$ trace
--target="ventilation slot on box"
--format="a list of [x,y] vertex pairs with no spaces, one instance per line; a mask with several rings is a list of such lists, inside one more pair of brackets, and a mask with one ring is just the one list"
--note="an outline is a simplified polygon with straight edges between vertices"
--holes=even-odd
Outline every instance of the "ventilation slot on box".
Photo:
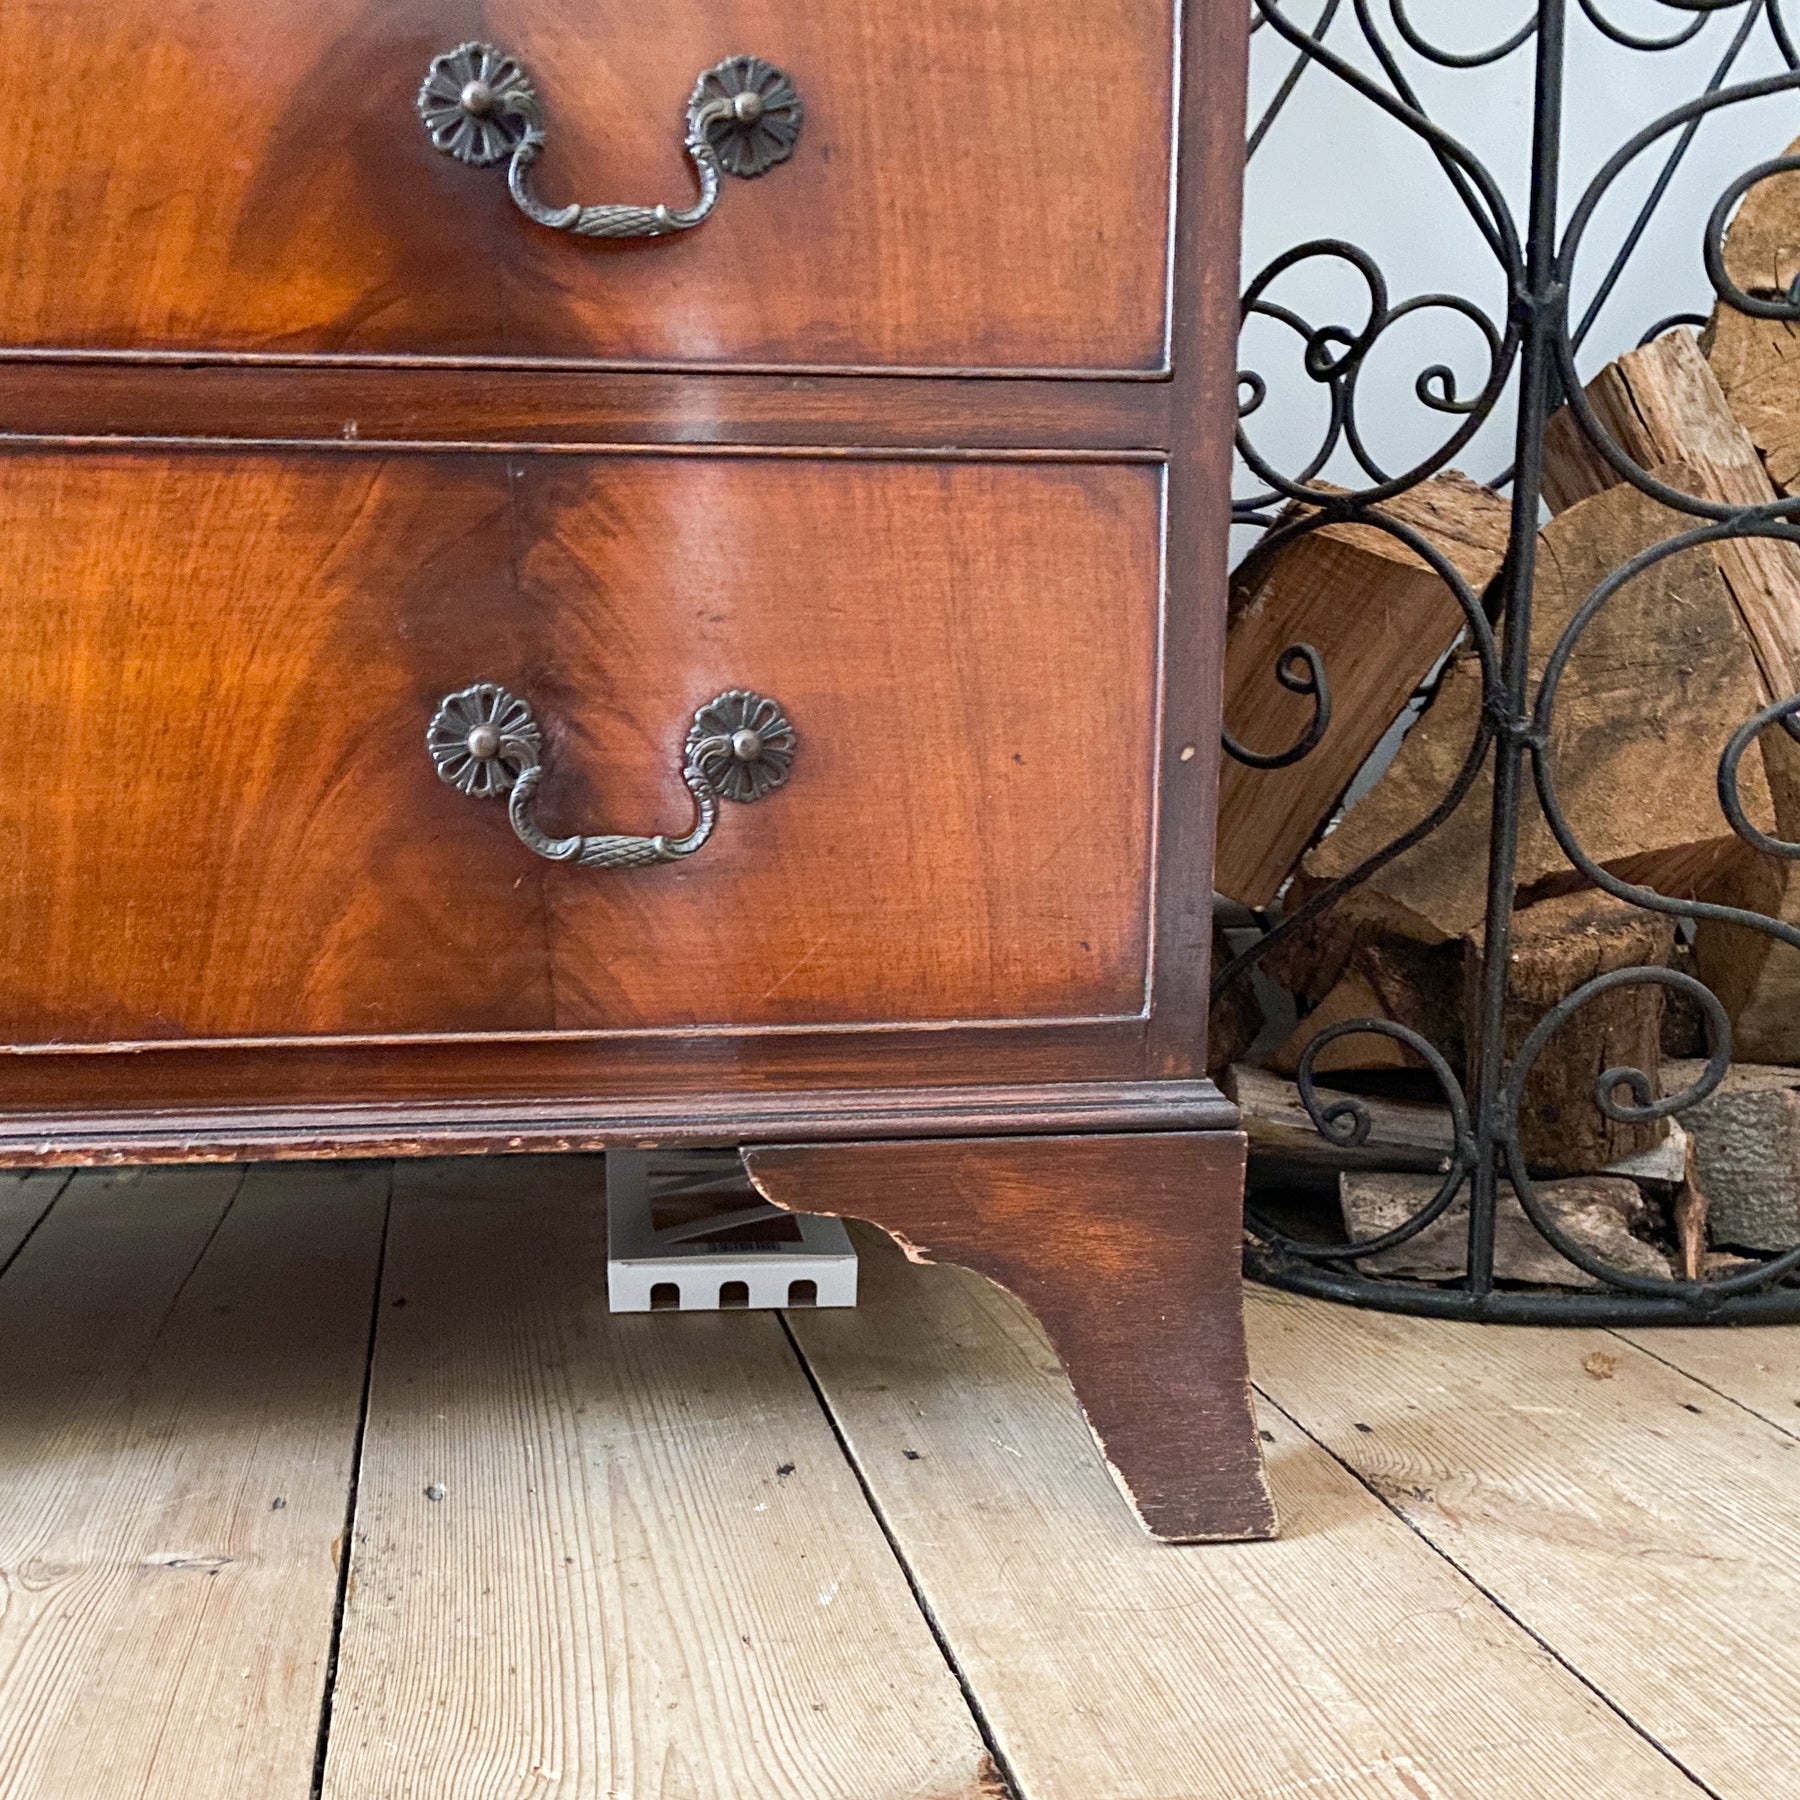
[[606,1158],[609,1226],[608,1297],[612,1312],[855,1306],[858,1257],[841,1222],[831,1217],[789,1214],[769,1205],[751,1187],[735,1151],[610,1151]]

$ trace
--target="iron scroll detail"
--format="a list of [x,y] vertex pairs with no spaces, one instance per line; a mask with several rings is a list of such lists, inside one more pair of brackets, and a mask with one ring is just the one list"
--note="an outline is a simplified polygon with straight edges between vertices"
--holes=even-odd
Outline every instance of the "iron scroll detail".
[[699,183],[699,197],[687,208],[617,204],[547,206],[531,189],[529,175],[547,140],[544,113],[534,85],[517,57],[488,44],[471,40],[433,58],[417,96],[416,111],[436,148],[476,168],[507,161],[508,190],[519,209],[539,225],[580,236],[608,239],[660,237],[692,229],[708,217],[718,201],[724,173],[747,179],[760,176],[791,155],[804,118],[804,105],[785,72],[753,55],[730,56],[699,75],[687,106],[685,147]]
[[[1800,559],[1800,483],[1765,465],[1742,487],[1671,476],[1588,395],[1600,363],[1689,326],[1708,334],[1688,365],[1746,320],[1793,328],[1800,302],[1790,260],[1731,258],[1725,234],[1763,183],[1797,179],[1800,142],[1696,196],[1709,310],[1625,321],[1621,283],[1669,210],[1695,141],[1763,102],[1800,99],[1800,0],[1525,0],[1496,25],[1477,7],[1426,7],[1421,0],[1247,0],[1271,80],[1248,154],[1327,80],[1403,134],[1486,253],[1474,293],[1395,291],[1375,258],[1336,227],[1279,249],[1242,291],[1248,360],[1283,352],[1289,380],[1258,360],[1238,373],[1239,528],[1257,533],[1240,568],[1241,592],[1254,593],[1262,565],[1319,532],[1373,534],[1431,571],[1457,633],[1458,735],[1382,831],[1270,893],[1247,889],[1219,921],[1227,950],[1211,984],[1220,1022],[1249,1069],[1281,1074],[1283,1150],[1268,1150],[1247,1207],[1246,1272],[1272,1285],[1361,1305],[1469,1320],[1610,1325],[1772,1323],[1800,1320],[1800,1247],[1791,1231],[1743,1243],[1719,1223],[1700,1138],[1731,1061],[1736,1012],[1700,975],[1703,934],[1725,930],[1800,950],[1800,919],[1768,899],[1800,856],[1800,830],[1740,792],[1740,763],[1800,733],[1800,679],[1786,660],[1758,666],[1763,698],[1716,752],[1716,830],[1734,855],[1762,865],[1771,887],[1701,886],[1672,871],[1626,875],[1585,841],[1557,731],[1575,709],[1572,675],[1618,597],[1680,556],[1742,549]],[[1282,1068],[1238,1027],[1286,1024],[1243,991],[1260,969],[1278,992],[1309,955],[1319,967],[1380,911],[1378,877],[1467,808],[1462,819],[1486,864],[1480,914],[1462,938],[1467,983],[1426,1034],[1331,976],[1300,993]],[[1690,1138],[1648,1179],[1655,1223],[1639,1260],[1569,1229],[1531,1143],[1529,1083],[1601,1007],[1637,1002],[1668,1021],[1633,1060],[1608,1052],[1567,1080],[1567,1103],[1614,1125],[1647,1128],[1686,1118]],[[1579,890],[1677,925],[1666,959],[1605,970],[1548,1003],[1513,983],[1516,909]],[[1598,55],[1595,39],[1632,58],[1713,44],[1689,97],[1611,148],[1578,193],[1563,192],[1574,56]],[[1538,575],[1547,469],[1572,455],[1591,459],[1600,486],[1632,491],[1662,511],[1630,553],[1549,589]],[[1485,483],[1511,495],[1504,558],[1478,588],[1394,502],[1448,473],[1487,426],[1510,439],[1510,464]],[[1449,125],[1455,77],[1516,59],[1531,91],[1528,175],[1515,192]],[[1366,653],[1349,628],[1332,644],[1287,643],[1260,674],[1304,703],[1287,747],[1223,734],[1226,755],[1259,771],[1300,763],[1328,738],[1334,661]],[[1401,1096],[1433,1118],[1431,1154],[1407,1165],[1403,1204],[1351,1214],[1331,1190],[1352,1161],[1400,1172],[1390,1110],[1381,1146],[1375,1120]],[[1458,362],[1411,357],[1421,321],[1435,321]],[[1401,731],[1445,697],[1437,670],[1413,693]],[[1555,849],[1528,869],[1519,847],[1529,833]],[[1511,1239],[1564,1265],[1549,1281]],[[1269,402],[1313,398],[1310,416]]]
[[592,868],[627,869],[681,860],[698,852],[713,835],[722,799],[751,804],[779,788],[789,776],[797,746],[795,731],[777,702],[747,689],[728,690],[696,710],[683,750],[682,778],[695,802],[696,821],[685,835],[549,835],[532,818],[530,808],[544,774],[541,733],[529,704],[496,683],[479,682],[443,698],[428,728],[425,742],[441,780],[474,798],[507,798],[509,820],[519,841],[545,860]]

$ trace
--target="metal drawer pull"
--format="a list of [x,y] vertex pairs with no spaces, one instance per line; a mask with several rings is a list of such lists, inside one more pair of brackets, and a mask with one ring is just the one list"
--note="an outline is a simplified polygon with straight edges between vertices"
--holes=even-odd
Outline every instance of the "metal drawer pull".
[[479,682],[444,698],[427,729],[427,746],[441,780],[476,798],[507,796],[511,826],[525,847],[549,860],[600,868],[631,868],[678,860],[695,854],[713,834],[721,799],[749,803],[761,799],[788,780],[796,748],[796,732],[777,703],[752,691],[734,688],[697,709],[684,746],[682,777],[696,801],[697,816],[693,829],[681,837],[615,835],[550,837],[530,817],[529,808],[543,774],[540,731],[529,704],[495,683]]
[[700,75],[688,103],[686,148],[699,180],[700,196],[688,209],[622,204],[547,206],[529,190],[528,175],[546,140],[542,103],[518,59],[490,45],[472,40],[433,59],[417,97],[417,110],[436,148],[474,166],[488,166],[510,157],[507,178],[512,199],[529,218],[549,228],[597,238],[654,238],[690,229],[707,219],[719,197],[722,172],[751,179],[790,157],[803,120],[802,103],[786,73],[759,58],[742,54],[723,60]]

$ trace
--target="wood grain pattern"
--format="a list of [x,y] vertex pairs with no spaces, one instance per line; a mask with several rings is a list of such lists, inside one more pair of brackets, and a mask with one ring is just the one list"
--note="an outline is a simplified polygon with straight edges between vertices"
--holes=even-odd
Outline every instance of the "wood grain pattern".
[[[1140,467],[588,459],[208,457],[15,453],[0,502],[16,581],[33,599],[0,622],[0,673],[25,700],[41,772],[0,783],[0,825],[15,849],[0,871],[0,998],[13,1042],[826,1023],[1129,1015],[1145,1007],[1157,645],[1160,472]],[[548,772],[538,812],[552,830],[681,830],[692,814],[677,762],[692,707],[735,684],[775,694],[795,718],[804,747],[791,784],[759,807],[729,808],[714,842],[689,865],[617,874],[547,866],[515,843],[500,806],[470,801],[436,780],[421,737],[439,697],[482,678],[529,696],[545,728]]]
[[1022,1800],[1154,1800],[1200,1795],[1265,1800],[1312,1794],[1341,1800],[1674,1800],[1701,1792],[1458,1575],[1274,1408],[1258,1413],[1285,1529],[1280,1543],[1179,1549],[1147,1542],[1123,1515],[1046,1340],[1018,1302],[961,1270],[910,1267],[876,1233],[859,1231],[860,1299],[855,1313],[792,1313],[789,1323],[881,1513],[982,1710]]
[[79,1175],[0,1284],[0,1765],[5,1800],[63,1800],[128,1793],[149,1800],[306,1800],[338,1580],[334,1566],[358,1418],[388,1173],[362,1167],[275,1173],[226,1169]]
[[397,1179],[324,1800],[450,1800],[525,1792],[572,1800],[678,1794],[700,1800],[978,1800],[986,1757],[967,1710],[773,1315],[608,1316],[605,1299],[605,1222],[598,1160],[403,1167]]
[[984,380],[740,373],[581,372],[509,369],[503,379],[462,368],[133,363],[96,360],[8,360],[0,354],[0,426],[7,440],[250,440],[313,443],[364,456],[407,445],[600,448],[639,444],[740,450],[832,448],[848,453],[899,447],[950,456],[980,452],[1154,455],[1168,451],[1174,423],[1171,382],[1044,379]]
[[1258,1385],[1418,1530],[1714,1793],[1749,1800],[1787,1796],[1800,1763],[1800,1585],[1793,1497],[1800,1474],[1800,1439],[1781,1433],[1610,1332],[1467,1326],[1350,1311],[1252,1289],[1246,1310]]
[[[1052,31],[1034,0],[962,0],[926,8],[894,0],[798,10],[784,0],[670,0],[653,8],[609,6],[599,19],[541,0],[255,0],[224,12],[203,0],[115,0],[60,6],[6,0],[0,27],[34,94],[0,151],[0,178],[21,200],[9,223],[8,339],[17,346],[154,347],[191,351],[589,357],[614,362],[1155,369],[1164,363],[1174,24],[1172,1],[1090,0],[1058,6]],[[512,208],[500,170],[473,170],[432,150],[412,105],[430,57],[475,35],[514,51],[533,75],[550,122],[537,188],[548,199],[688,202],[694,183],[680,144],[682,112],[697,74],[724,55],[750,50],[790,69],[805,99],[808,120],[794,159],[756,182],[729,181],[715,216],[695,232],[649,244],[597,245],[534,227]]]
[[673,747],[694,704],[738,684],[779,697],[803,746],[789,786],[757,808],[733,809],[701,857],[641,880],[542,883],[555,944],[555,1023],[745,1024],[1131,1014],[1145,1008],[1154,748],[1161,478],[1157,469],[691,464],[646,461],[597,469],[565,461],[520,467],[513,486],[529,526],[520,579],[525,604],[556,619],[543,670],[516,676],[552,727],[541,813],[564,829],[688,818]]
[[439,844],[419,805],[437,782],[421,744],[435,698],[417,664],[453,641],[471,676],[509,652],[514,638],[508,499],[502,462],[440,459],[418,474],[404,467],[123,455],[91,458],[14,454],[0,496],[24,604],[0,619],[0,671],[27,704],[40,767],[0,783],[0,820],[11,851],[0,867],[0,1008],[13,1041],[180,1037],[357,1022],[364,1029],[428,1023],[527,1027],[551,1012],[539,891],[517,868],[455,841]]
[[[328,1741],[326,1800],[682,1795],[684,1800],[994,1800],[1002,1785],[855,1484],[860,1476],[1022,1800],[1288,1800],[1314,1794],[1353,1800],[1786,1800],[1792,1773],[1794,1434],[1768,1430],[1794,1410],[1792,1331],[1485,1332],[1255,1294],[1260,1376],[1361,1472],[1361,1482],[1269,1402],[1258,1413],[1286,1531],[1278,1543],[1180,1549],[1147,1541],[1123,1511],[1047,1339],[1018,1302],[971,1273],[911,1265],[878,1233],[858,1226],[862,1301],[854,1313],[795,1312],[787,1321],[856,1469],[852,1475],[774,1321],[745,1315],[612,1320],[603,1315],[598,1166],[575,1159],[402,1169],[360,1503],[363,1523]],[[323,1666],[387,1170],[250,1170],[173,1172],[78,1175],[0,1282],[0,1790],[6,1800],[298,1799],[310,1792]],[[1515,1609],[1511,1620],[1452,1561]]]
[[754,1147],[744,1150],[744,1167],[761,1194],[784,1209],[866,1219],[892,1234],[916,1261],[954,1261],[997,1281],[1031,1308],[1060,1354],[1112,1476],[1149,1531],[1171,1542],[1268,1537],[1276,1524],[1250,1412],[1241,1325],[1239,1268],[1245,1140],[1237,1133],[1211,1133]]
[[[1750,718],[1761,705],[1762,681],[1716,558],[1704,545],[1659,562],[1619,589],[1589,622],[1560,680],[1543,764],[1569,830],[1594,862],[1670,893],[1685,893],[1738,844],[1718,804],[1713,720]],[[1350,871],[1425,818],[1449,793],[1481,721],[1479,657],[1466,647],[1452,658],[1427,705],[1379,782],[1301,863],[1302,895]],[[1376,872],[1336,916],[1336,929],[1355,917],[1431,945],[1479,933],[1485,914],[1491,772],[1484,768],[1441,828]],[[1622,484],[1556,515],[1539,535],[1530,668],[1539,679],[1562,632],[1586,598],[1631,558],[1677,534],[1683,515]],[[1534,796],[1522,811],[1517,870],[1521,890],[1564,878],[1570,865]],[[1770,819],[1769,787],[1755,756],[1744,757],[1741,798],[1752,819]],[[1680,464],[1660,465],[1660,478],[1682,492],[1694,478]],[[1674,687],[1644,674],[1680,670]]]

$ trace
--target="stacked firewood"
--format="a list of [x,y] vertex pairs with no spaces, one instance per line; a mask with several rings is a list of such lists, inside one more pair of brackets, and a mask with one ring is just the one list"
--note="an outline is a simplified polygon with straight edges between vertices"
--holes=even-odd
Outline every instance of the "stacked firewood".
[[[1707,985],[1731,1021],[1735,1068],[1720,1091],[1671,1121],[1618,1122],[1594,1101],[1603,1071],[1635,1067],[1670,1094],[1693,1083],[1706,1052],[1699,1006],[1656,981],[1623,982],[1571,1012],[1532,1064],[1519,1115],[1520,1149],[1558,1226],[1618,1268],[1689,1277],[1800,1244],[1800,952],[1753,930],[1703,921],[1691,931],[1606,893],[1572,867],[1529,787],[1523,799],[1502,1045],[1509,1061],[1548,1012],[1597,975],[1644,966],[1681,968]],[[1275,532],[1234,578],[1225,673],[1227,724],[1238,743],[1266,752],[1297,741],[1314,716],[1305,681],[1274,678],[1286,646],[1312,644],[1330,680],[1330,721],[1312,753],[1277,769],[1226,763],[1216,879],[1225,918],[1294,910],[1441,810],[1462,777],[1483,720],[1484,669],[1450,584],[1411,544],[1425,543],[1482,600],[1506,557],[1511,509],[1505,497],[1449,471],[1381,505],[1400,533],[1363,521]],[[1437,1189],[1453,1137],[1443,1089],[1406,1036],[1332,1028],[1374,1018],[1427,1040],[1471,1092],[1478,1069],[1493,762],[1490,756],[1447,818],[1267,955],[1260,979],[1225,991],[1213,1017],[1215,1069],[1244,1110],[1259,1180],[1332,1190],[1353,1238],[1376,1236],[1419,1210]],[[1566,826],[1596,866],[1667,896],[1732,904],[1800,924],[1800,864],[1756,851],[1730,824],[1719,799],[1719,755],[1744,721],[1800,690],[1800,545],[1729,536],[1651,561],[1595,611],[1561,673],[1543,755]],[[1704,334],[1676,328],[1602,370],[1586,401],[1618,448],[1669,490],[1738,507],[1800,492],[1800,327],[1722,307]],[[1627,481],[1564,409],[1549,429],[1528,656],[1534,692],[1569,621],[1611,574],[1701,523]],[[1744,292],[1786,294],[1800,273],[1800,172],[1752,188],[1727,237],[1726,270]],[[1800,739],[1773,725],[1741,757],[1736,790],[1749,824],[1778,839],[1800,840]],[[1502,1193],[1496,1271],[1503,1279],[1576,1286],[1591,1280],[1553,1251]],[[1453,1208],[1434,1227],[1364,1265],[1374,1272],[1447,1280],[1462,1273],[1464,1214]],[[1372,1125],[1364,1144],[1339,1147],[1316,1132],[1293,1081],[1304,1057],[1320,1087],[1356,1092]]]

